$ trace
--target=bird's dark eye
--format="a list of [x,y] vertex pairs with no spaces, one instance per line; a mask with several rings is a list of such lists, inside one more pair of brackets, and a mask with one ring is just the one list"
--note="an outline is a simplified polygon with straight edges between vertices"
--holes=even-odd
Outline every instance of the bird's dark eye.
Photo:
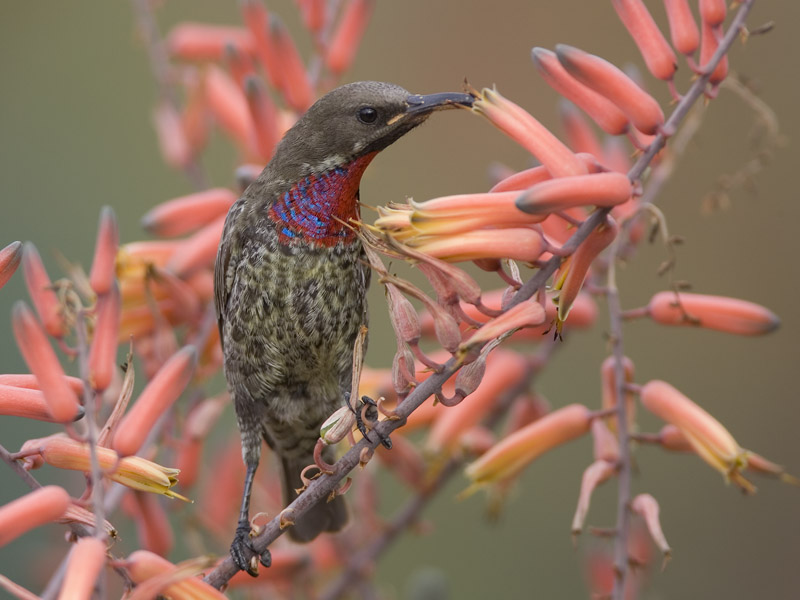
[[371,124],[375,122],[378,116],[377,111],[371,107],[367,106],[359,109],[357,115],[358,119],[363,123],[367,124]]

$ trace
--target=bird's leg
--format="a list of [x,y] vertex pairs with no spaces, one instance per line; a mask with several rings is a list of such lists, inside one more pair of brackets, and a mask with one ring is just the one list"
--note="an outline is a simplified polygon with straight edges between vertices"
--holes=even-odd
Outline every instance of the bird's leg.
[[[254,563],[253,558],[258,555],[251,542],[251,525],[249,517],[250,499],[254,477],[258,466],[257,462],[247,462],[244,488],[239,518],[235,536],[230,548],[230,552],[234,563],[237,567],[254,577],[258,575],[258,565]],[[268,568],[271,564],[271,554],[267,548],[259,557],[261,564]]]
[[[358,429],[364,438],[370,441],[366,424],[364,422],[364,415],[369,420],[373,422],[377,422],[377,403],[371,398],[367,396],[362,396],[359,405],[353,408],[348,399],[348,405],[354,413]],[[393,447],[389,436],[383,435],[376,431],[380,442],[385,448],[390,449]]]

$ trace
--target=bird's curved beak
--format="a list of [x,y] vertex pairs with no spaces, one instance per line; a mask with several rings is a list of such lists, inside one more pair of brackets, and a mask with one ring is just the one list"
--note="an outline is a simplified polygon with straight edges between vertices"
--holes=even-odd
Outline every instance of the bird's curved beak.
[[428,114],[437,110],[461,107],[471,107],[474,100],[472,95],[464,93],[447,92],[424,95],[410,95],[407,99],[407,106],[405,114],[417,114],[415,115]]

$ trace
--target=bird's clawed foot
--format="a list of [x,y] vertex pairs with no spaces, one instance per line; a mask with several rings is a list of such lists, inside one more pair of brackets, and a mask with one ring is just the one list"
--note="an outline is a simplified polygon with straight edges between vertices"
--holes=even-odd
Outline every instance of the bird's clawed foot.
[[268,549],[259,555],[252,545],[251,538],[251,533],[252,529],[249,521],[243,520],[238,523],[235,536],[230,548],[230,552],[234,563],[239,570],[245,571],[253,577],[258,577],[258,562],[268,569],[271,565],[271,554]]
[[[371,398],[367,396],[362,396],[358,407],[353,409],[358,429],[364,438],[370,441],[367,425],[365,421],[373,426],[378,423],[378,416],[377,403]],[[378,437],[381,444],[388,449],[392,449],[392,442],[388,435],[383,435],[376,431]]]

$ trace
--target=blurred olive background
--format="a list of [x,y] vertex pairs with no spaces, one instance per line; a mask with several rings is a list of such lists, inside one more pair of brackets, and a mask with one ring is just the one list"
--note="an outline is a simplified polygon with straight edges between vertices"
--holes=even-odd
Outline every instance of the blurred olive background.
[[[665,378],[716,415],[744,445],[800,473],[800,410],[796,380],[799,355],[798,267],[800,207],[796,188],[799,90],[797,83],[796,3],[758,1],[749,22],[753,27],[774,19],[775,31],[736,46],[731,56],[732,69],[751,80],[778,118],[787,143],[758,176],[755,189],[734,189],[728,211],[702,215],[701,200],[721,175],[732,173],[754,155],[750,137],[756,115],[730,92],[721,92],[658,202],[668,217],[671,232],[686,238],[678,253],[677,278],[689,280],[697,291],[741,297],[764,304],[782,316],[781,330],[764,338],[746,339],[713,332],[661,328],[643,321],[625,327],[625,349],[637,364],[637,381]],[[136,34],[131,6],[125,2],[2,3],[0,23],[0,247],[16,239],[34,241],[55,276],[54,250],[89,265],[100,206],[111,205],[119,217],[123,242],[143,238],[138,218],[157,202],[192,191],[187,179],[163,165],[150,122],[156,91],[145,51]],[[556,95],[538,78],[528,56],[531,47],[567,43],[595,52],[619,64],[640,58],[608,2],[499,0],[487,2],[405,0],[379,2],[348,80],[375,79],[395,82],[418,94],[459,89],[465,76],[476,86],[494,85],[557,131]],[[585,535],[574,549],[568,533],[582,471],[591,461],[590,442],[585,440],[546,456],[528,469],[498,523],[487,522],[482,495],[458,503],[454,497],[464,484],[459,476],[425,514],[436,526],[426,535],[408,535],[385,555],[376,579],[391,598],[408,598],[424,579],[446,585],[451,598],[587,598],[581,567],[585,549],[598,542]],[[662,524],[675,555],[665,572],[655,574],[644,598],[796,598],[800,592],[800,490],[759,478],[759,494],[744,498],[697,458],[639,449],[634,491],[652,493],[661,503]],[[487,189],[487,167],[496,160],[517,169],[530,166],[527,154],[480,119],[453,111],[440,116],[378,157],[364,177],[361,199],[370,204]],[[599,405],[599,364],[607,351],[603,316],[589,333],[566,332],[564,345],[537,387],[556,407],[572,402]],[[36,559],[50,545],[62,545],[63,528],[50,526],[0,549],[0,572],[40,593],[51,566]],[[619,276],[624,306],[636,307],[667,283],[654,272],[666,255],[659,244],[643,249]],[[239,23],[236,3],[204,0],[170,0],[157,11],[162,31],[182,20]],[[0,294],[0,373],[26,370],[13,341],[8,317],[14,300],[26,297],[20,272]],[[373,290],[373,329],[369,363],[388,365],[393,346],[379,290]],[[218,135],[204,164],[214,185],[232,185],[236,156]],[[0,420],[0,443],[13,451],[26,439],[55,431],[48,425],[6,418]],[[596,492],[588,523],[612,527],[616,492],[613,482]],[[26,488],[1,464],[0,504],[22,494]],[[292,1],[269,1],[307,49]],[[383,499],[388,510],[401,504],[406,492],[390,484]],[[666,104],[665,85],[648,79],[651,89]],[[661,425],[642,414],[642,427],[651,430]],[[44,482],[55,480],[51,468],[36,473]],[[661,2],[648,3],[663,24]],[[686,89],[688,76],[684,65],[678,87]]]

